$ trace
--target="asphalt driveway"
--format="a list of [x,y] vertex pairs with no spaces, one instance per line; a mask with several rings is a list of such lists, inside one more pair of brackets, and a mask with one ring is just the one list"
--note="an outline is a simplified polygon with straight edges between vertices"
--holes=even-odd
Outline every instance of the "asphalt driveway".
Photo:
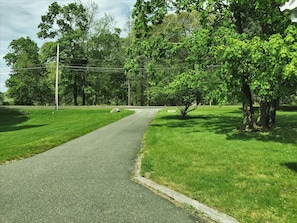
[[135,111],[136,113],[117,122],[31,158],[0,166],[0,222],[4,223],[9,222],[17,223],[22,222],[29,223],[38,222],[76,222],[129,223],[137,222],[162,223],[168,222],[172,223],[201,222],[192,216],[185,210],[177,207],[172,203],[131,180],[136,156],[140,149],[141,140],[148,125],[158,110],[149,109]]

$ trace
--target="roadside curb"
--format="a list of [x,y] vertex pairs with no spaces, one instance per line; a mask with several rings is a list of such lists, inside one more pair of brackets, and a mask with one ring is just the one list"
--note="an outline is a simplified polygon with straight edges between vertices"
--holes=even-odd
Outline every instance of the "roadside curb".
[[140,173],[141,163],[143,156],[142,152],[138,157],[136,161],[134,177],[134,180],[144,186],[148,188],[158,192],[166,197],[168,197],[181,204],[186,204],[191,206],[197,210],[198,211],[203,213],[210,218],[215,221],[223,223],[239,223],[236,219],[209,207],[197,201],[186,196],[154,182],[148,179],[141,176]]

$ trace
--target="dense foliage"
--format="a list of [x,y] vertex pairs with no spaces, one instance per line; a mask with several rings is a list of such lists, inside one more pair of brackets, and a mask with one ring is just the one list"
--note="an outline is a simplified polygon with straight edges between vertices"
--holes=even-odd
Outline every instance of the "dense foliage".
[[[190,96],[193,90],[198,88],[204,99],[217,101],[221,103],[238,101],[242,103],[244,130],[254,130],[260,128],[269,128],[275,124],[277,105],[282,97],[296,95],[297,77],[295,60],[296,46],[295,37],[297,32],[296,27],[292,24],[287,13],[281,13],[279,7],[285,1],[239,1],[235,0],[225,1],[216,0],[212,1],[199,0],[191,1],[178,0],[172,1],[161,0],[153,1],[137,0],[133,14],[135,22],[135,37],[134,50],[130,57],[134,59],[138,52],[145,56],[141,62],[132,60],[132,64],[138,63],[149,68],[154,73],[159,73],[159,66],[163,67],[163,71],[171,78],[169,82],[179,88],[178,82],[190,81],[188,85],[193,89],[184,89],[184,95]],[[260,106],[258,120],[254,110],[254,104],[257,100]],[[189,104],[177,100],[176,103],[186,108]],[[161,85],[161,89],[155,86],[154,89],[163,91],[163,84],[161,80],[157,85]],[[190,73],[195,77],[195,82],[187,77]],[[180,91],[178,90],[175,98],[180,99]],[[150,82],[157,83],[150,76]],[[142,48],[146,45],[154,46],[152,47]],[[161,94],[154,92],[154,96]],[[157,60],[153,55],[158,55]],[[166,63],[166,72],[164,69]]]
[[[297,30],[295,25],[291,23],[288,12],[281,13],[278,7],[284,3],[284,0],[263,1],[211,0],[176,0],[172,1],[160,0],[151,1],[137,0],[132,15],[133,20],[128,25],[128,37],[122,39],[120,29],[114,29],[113,18],[107,15],[103,18],[96,18],[98,6],[92,2],[85,6],[80,3],[73,3],[63,6],[53,3],[49,6],[48,12],[41,17],[39,37],[45,39],[52,39],[52,42],[47,42],[39,49],[30,38],[13,40],[10,47],[13,51],[4,57],[13,70],[7,83],[9,94],[17,104],[53,104],[53,99],[56,50],[56,45],[60,44],[60,85],[59,92],[61,102],[65,104],[117,104],[140,105],[177,105],[181,107],[182,115],[186,115],[191,106],[201,103],[242,103],[244,129],[270,128],[276,121],[276,110],[280,101],[296,97],[297,80],[296,67]],[[255,102],[260,103],[259,115],[256,114],[254,107]]]
[[47,102],[51,96],[46,70],[41,67],[42,65],[38,53],[39,50],[37,44],[27,37],[28,38],[20,38],[11,42],[10,46],[14,53],[8,53],[4,58],[7,62],[7,64],[12,66],[13,71],[10,75],[10,77],[6,84],[9,89],[10,96],[14,98],[16,104],[25,105],[31,105],[37,101],[42,104]]
[[40,30],[38,37],[47,41],[39,48],[29,37],[13,40],[10,45],[11,52],[5,56],[6,63],[12,67],[12,72],[8,81],[7,80],[8,95],[13,98],[15,104],[53,104],[54,100],[57,47],[58,43],[60,48],[59,61],[59,93],[60,103],[77,105],[116,104],[127,104],[127,88],[125,87],[126,77],[123,67],[125,58],[125,46],[126,40],[120,37],[121,30],[114,27],[114,18],[106,14],[103,18],[97,18],[98,5],[89,2],[87,6],[80,3],[72,3],[62,6],[55,2],[50,5],[46,14],[41,17],[41,21],[38,27]]

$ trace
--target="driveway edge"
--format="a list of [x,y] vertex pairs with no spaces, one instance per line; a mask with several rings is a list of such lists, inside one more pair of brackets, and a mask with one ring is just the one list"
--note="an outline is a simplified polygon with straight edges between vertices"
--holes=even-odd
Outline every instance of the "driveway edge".
[[203,213],[208,217],[215,221],[223,223],[239,223],[236,219],[209,207],[197,201],[173,190],[158,184],[148,179],[141,176],[140,172],[141,166],[141,162],[143,157],[143,153],[140,153],[137,158],[135,166],[134,179],[136,182],[154,191],[156,191],[162,195],[163,195],[171,200],[175,201],[181,204],[186,204],[191,206],[199,212]]

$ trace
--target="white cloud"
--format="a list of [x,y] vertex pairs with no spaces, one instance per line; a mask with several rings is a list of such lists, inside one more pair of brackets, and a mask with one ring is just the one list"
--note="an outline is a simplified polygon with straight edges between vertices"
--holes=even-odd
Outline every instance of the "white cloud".
[[[37,38],[38,26],[41,20],[41,16],[45,14],[48,10],[48,6],[53,2],[57,1],[59,5],[66,5],[71,2],[75,2],[75,0],[7,0],[9,1],[0,0],[0,49],[1,53],[0,64],[0,92],[7,89],[2,85],[8,77],[7,70],[3,57],[8,51],[8,45],[13,40],[22,37],[30,37],[33,41],[37,42],[40,47],[44,41]],[[115,25],[123,30],[130,14],[136,1],[137,0],[92,0],[97,3],[99,7],[99,17],[101,17],[105,14],[112,15],[118,23]],[[81,0],[82,4],[90,2],[89,0]]]

